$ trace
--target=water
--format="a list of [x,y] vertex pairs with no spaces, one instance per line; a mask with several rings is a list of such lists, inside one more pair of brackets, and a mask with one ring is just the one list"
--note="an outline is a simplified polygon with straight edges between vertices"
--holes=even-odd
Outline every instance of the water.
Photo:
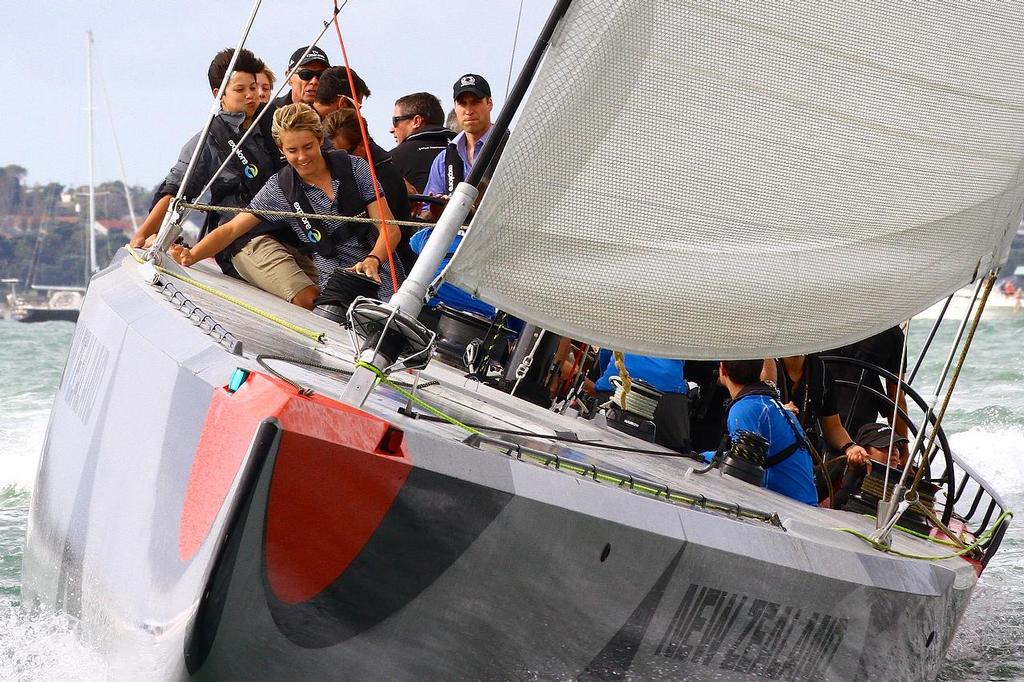
[[70,624],[59,616],[31,617],[19,608],[21,562],[31,487],[47,423],[50,406],[72,338],[74,327],[66,322],[26,325],[0,320],[0,680],[23,682],[59,680],[104,680],[102,661],[78,641]]
[[[59,617],[32,618],[19,608],[20,568],[30,492],[50,406],[74,329],[67,323],[24,325],[0,321],[0,570],[0,680],[27,682],[58,680],[105,680],[103,663],[75,638],[71,625]],[[1001,492],[1011,509],[1024,510],[1024,318],[983,322],[945,422],[953,447]],[[940,679],[947,682],[974,680],[1024,680],[1024,517],[1024,513],[1007,534],[1001,550],[986,570],[951,649]],[[932,353],[915,385],[926,396],[943,362],[944,353]],[[922,344],[930,322],[914,322],[910,336],[912,354]],[[938,341],[949,340],[951,325],[943,329]]]

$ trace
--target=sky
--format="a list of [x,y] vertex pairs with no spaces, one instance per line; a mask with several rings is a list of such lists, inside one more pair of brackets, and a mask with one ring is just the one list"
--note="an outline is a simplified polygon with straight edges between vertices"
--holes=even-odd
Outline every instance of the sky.
[[[112,115],[129,185],[156,186],[174,162],[183,143],[201,128],[210,109],[211,96],[206,74],[210,60],[219,49],[235,46],[253,5],[250,0],[179,0],[171,3],[146,0],[6,2],[0,33],[0,53],[8,81],[0,106],[0,167],[15,163],[28,169],[27,183],[83,184],[88,181],[86,31],[94,34],[94,103],[95,181],[122,179],[110,125]],[[363,105],[371,136],[387,150],[395,144],[388,131],[395,98],[422,90],[432,92],[450,109],[453,82],[465,72],[480,73],[491,83],[496,113],[504,102],[517,18],[522,3],[522,16],[512,74],[514,80],[553,4],[552,0],[447,0],[440,3],[411,0],[350,0],[338,15],[350,62],[373,92]],[[263,0],[246,45],[281,77],[293,50],[312,41],[332,14],[333,0]],[[318,42],[336,66],[342,63],[337,35],[332,25]]]

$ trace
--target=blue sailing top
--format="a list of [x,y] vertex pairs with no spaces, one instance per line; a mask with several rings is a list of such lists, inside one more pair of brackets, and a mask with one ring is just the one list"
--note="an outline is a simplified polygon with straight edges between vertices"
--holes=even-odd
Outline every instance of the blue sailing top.
[[[652,357],[625,353],[624,357],[626,369],[631,378],[644,381],[663,393],[672,393],[687,394],[688,388],[684,373],[685,360]],[[596,391],[614,391],[610,381],[612,376],[618,376],[618,370],[615,363],[611,361],[611,351],[603,349],[599,353],[598,362],[603,371],[602,375],[595,385]]]
[[[765,470],[764,486],[769,489],[810,505],[817,505],[817,493],[815,485],[811,455],[803,443],[804,433],[796,419],[775,399],[767,395],[750,394],[742,395],[731,404],[727,418],[727,426],[730,436],[735,438],[740,430],[758,433],[769,441],[768,458],[775,456],[796,442],[800,437],[800,445],[795,452],[781,462]],[[711,461],[714,452],[701,453],[706,461]]]
[[[437,294],[428,301],[427,305],[433,309],[439,302],[457,310],[475,313],[492,320],[495,315],[495,308],[465,291],[447,282],[443,282],[438,289]],[[421,253],[431,233],[433,228],[425,228],[415,233],[409,240],[410,248],[417,254]],[[445,268],[461,241],[463,235],[457,235],[453,241],[447,256],[443,259],[435,277]]]

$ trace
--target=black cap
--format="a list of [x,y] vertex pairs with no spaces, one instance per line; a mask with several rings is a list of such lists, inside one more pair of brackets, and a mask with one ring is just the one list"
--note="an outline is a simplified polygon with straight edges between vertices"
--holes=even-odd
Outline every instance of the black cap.
[[[857,432],[855,441],[863,447],[875,447],[881,449],[888,449],[890,441],[892,437],[892,429],[888,425],[877,423],[869,423],[860,427]],[[896,435],[893,441],[894,445],[909,442],[908,438]]]
[[459,95],[465,92],[470,92],[481,98],[491,97],[491,91],[488,83],[482,76],[474,74],[465,74],[456,81],[453,88],[453,99],[457,99]]
[[[316,46],[312,46],[306,56],[298,65],[301,66],[317,61],[322,62],[326,65],[330,66],[329,60],[325,52]],[[307,50],[307,46],[303,46],[294,51],[289,60],[287,70],[290,71],[295,67],[297,62]]]

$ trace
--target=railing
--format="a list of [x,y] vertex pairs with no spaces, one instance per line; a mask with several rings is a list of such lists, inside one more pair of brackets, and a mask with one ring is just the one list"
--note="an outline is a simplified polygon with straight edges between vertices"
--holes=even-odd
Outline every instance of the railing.
[[[936,494],[935,500],[936,512],[941,508],[941,521],[947,526],[954,517],[962,522],[968,531],[976,537],[989,536],[979,547],[981,564],[985,566],[999,548],[1010,519],[1003,514],[1008,510],[1002,499],[979,474],[954,453],[950,447],[944,429],[939,424],[935,439],[936,445],[927,462],[926,476],[922,480],[937,485],[945,495]],[[898,418],[904,420],[910,433],[916,437],[920,427],[905,411],[897,408],[891,397],[877,389],[879,379],[900,383],[900,391],[920,410],[922,417],[928,414],[930,427],[935,428],[936,416],[928,411],[928,406],[915,389],[892,373],[871,363],[857,359],[835,356],[821,356],[827,366],[850,366],[861,370],[857,381],[836,378],[836,384],[840,387],[854,390],[850,406],[855,406],[860,399],[867,398],[880,407],[883,414],[898,413]],[[937,476],[928,475],[936,469],[936,460],[940,461],[943,469]],[[990,525],[997,522],[998,526],[990,530]]]

